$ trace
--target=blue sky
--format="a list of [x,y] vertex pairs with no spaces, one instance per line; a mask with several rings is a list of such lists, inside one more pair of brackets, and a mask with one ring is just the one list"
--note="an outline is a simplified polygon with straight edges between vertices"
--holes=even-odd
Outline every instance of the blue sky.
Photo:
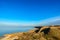
[[0,0],[0,20],[5,20],[18,21],[28,22],[33,21],[38,21],[50,18],[58,16],[60,16],[60,0]]

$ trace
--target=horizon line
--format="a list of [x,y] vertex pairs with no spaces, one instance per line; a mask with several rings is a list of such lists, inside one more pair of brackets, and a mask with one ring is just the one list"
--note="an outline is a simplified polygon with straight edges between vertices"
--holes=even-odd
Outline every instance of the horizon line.
[[0,26],[33,26],[44,25],[50,22],[54,22],[55,21],[60,20],[60,16],[56,16],[58,17],[54,17],[46,19],[39,21],[33,21],[27,22],[21,21],[23,22],[18,21],[20,22],[16,21],[18,22],[14,21],[16,22],[12,21],[8,21],[10,20],[6,21],[1,21],[0,19]]

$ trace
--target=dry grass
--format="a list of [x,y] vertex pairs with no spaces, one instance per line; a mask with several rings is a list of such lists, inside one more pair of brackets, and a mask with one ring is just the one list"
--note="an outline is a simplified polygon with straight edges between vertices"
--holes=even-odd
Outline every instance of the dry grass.
[[50,27],[50,29],[49,33],[45,35],[44,32],[39,32],[45,28],[47,27],[42,28],[38,33],[34,33],[36,32],[33,30],[27,32],[23,32],[19,33],[21,32],[17,33],[9,34],[3,35],[6,37],[1,39],[0,40],[60,40],[60,28],[59,30],[60,27],[56,26],[58,27],[52,27],[54,26]]

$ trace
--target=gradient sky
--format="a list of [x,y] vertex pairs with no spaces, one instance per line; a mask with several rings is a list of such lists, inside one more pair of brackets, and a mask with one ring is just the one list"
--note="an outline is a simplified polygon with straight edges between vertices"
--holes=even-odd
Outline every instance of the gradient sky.
[[19,21],[17,20],[22,21],[38,21],[49,18],[53,17],[60,16],[60,0],[0,0],[0,19],[5,19],[12,20],[15,21],[13,20]]

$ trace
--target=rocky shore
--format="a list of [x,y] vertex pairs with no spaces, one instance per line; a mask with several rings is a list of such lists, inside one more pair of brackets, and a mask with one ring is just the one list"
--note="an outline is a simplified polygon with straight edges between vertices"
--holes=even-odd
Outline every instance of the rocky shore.
[[31,30],[27,32],[21,32],[9,34],[5,34],[4,37],[1,38],[0,36],[0,40],[60,40],[60,25],[54,25],[52,26],[45,26],[39,27],[41,26],[36,26],[34,30]]

